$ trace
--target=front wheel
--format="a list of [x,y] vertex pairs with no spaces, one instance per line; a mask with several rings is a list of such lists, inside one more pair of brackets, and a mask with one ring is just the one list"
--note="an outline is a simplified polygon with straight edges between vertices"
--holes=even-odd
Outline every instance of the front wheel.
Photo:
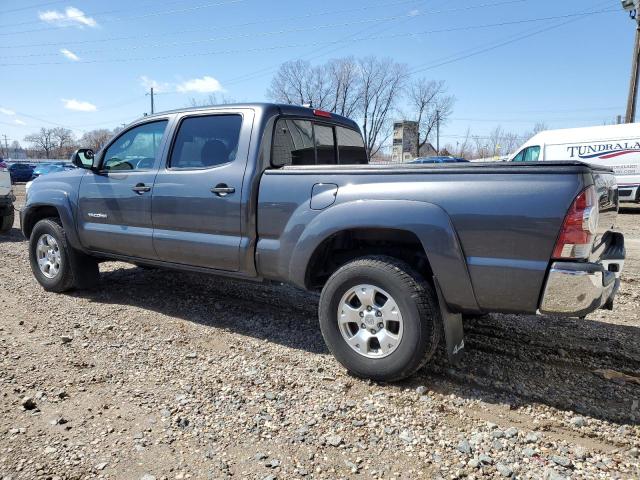
[[441,321],[434,290],[420,275],[403,262],[392,257],[376,256],[362,258],[349,262],[336,271],[325,284],[320,298],[319,313],[320,327],[327,346],[338,361],[356,376],[382,381],[396,381],[411,375],[424,365],[433,355],[439,343]]
[[69,245],[62,225],[57,218],[47,218],[37,222],[32,231],[29,242],[29,252],[31,268],[36,279],[45,290],[55,292],[63,292],[75,288],[81,289],[93,287],[97,282],[99,277],[98,264],[96,260],[75,250]]

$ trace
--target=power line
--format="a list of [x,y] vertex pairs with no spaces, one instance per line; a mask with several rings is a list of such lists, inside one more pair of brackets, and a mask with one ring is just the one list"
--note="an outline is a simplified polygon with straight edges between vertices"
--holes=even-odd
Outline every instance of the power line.
[[45,3],[36,4],[28,6],[23,6],[23,7],[6,10],[0,11],[0,14],[12,13],[14,12],[27,10],[32,8],[36,8],[53,4],[64,3],[65,3],[64,0],[53,0],[55,1],[43,2]]
[[[225,85],[234,85],[246,81],[262,77],[277,70],[280,66],[270,66],[250,73],[239,76],[226,81],[225,80]],[[307,54],[303,55],[308,61],[317,59],[331,53],[335,52],[344,48],[344,45],[324,52],[321,51],[326,49],[326,47],[317,48]],[[342,38],[342,40],[349,40],[356,37],[360,34],[369,31],[370,27],[357,31]],[[386,31],[393,27],[390,25],[385,28],[383,28],[379,31]],[[405,23],[415,17],[404,18],[404,23]],[[412,0],[412,3],[416,3],[416,0]],[[374,25],[375,28],[378,25]]]
[[[166,15],[172,15],[207,8],[218,6],[224,6],[246,2],[248,0],[229,0],[227,1],[203,4],[185,8],[162,11],[155,12],[134,16],[123,17],[107,19],[100,22],[102,24],[117,22],[136,20],[152,17]],[[66,26],[56,26],[44,28],[28,30],[23,30],[16,32],[4,32],[0,33],[2,36],[53,30],[67,27]],[[94,13],[84,13],[81,15],[77,15],[67,16],[66,19],[80,18],[95,15]],[[119,9],[100,13],[111,13],[130,9]],[[2,25],[0,28],[6,28],[12,25]],[[38,20],[32,23],[40,23]]]
[[[17,45],[0,45],[0,48],[19,48],[28,47],[57,46],[62,45],[67,46],[91,43],[98,43],[112,41],[141,39],[154,37],[158,36],[165,37],[169,35],[179,35],[187,33],[206,31],[210,31],[221,28],[232,29],[255,25],[262,25],[269,22],[276,21],[282,21],[287,22],[293,20],[300,20],[306,18],[315,18],[319,16],[344,14],[362,11],[367,11],[377,8],[387,8],[412,3],[416,3],[416,0],[400,0],[400,1],[369,4],[367,6],[340,10],[329,10],[318,12],[314,12],[301,15],[274,18],[242,23],[219,26],[215,27],[209,26],[201,28],[193,28],[171,32],[153,33],[141,35],[134,35],[115,37],[111,37],[89,40],[80,40],[64,42],[53,42]],[[513,3],[520,3],[527,0],[510,0],[492,4],[488,4],[484,6],[496,6]],[[454,9],[451,11],[458,11],[461,9]]]
[[[564,25],[585,17],[598,14],[613,12],[613,9],[578,13],[497,23],[481,25],[475,25],[417,32],[406,32],[388,35],[375,35],[348,40],[350,42],[356,42],[403,37],[410,35],[425,35],[439,33],[445,33],[474,30],[545,21],[557,19],[579,17],[572,20],[541,29],[536,31],[479,51],[454,60],[412,71],[411,74],[426,70],[495,49],[500,47]],[[326,42],[314,42],[306,44],[297,44],[279,45],[267,47],[259,47],[248,49],[234,49],[167,55],[152,57],[142,57],[96,60],[82,60],[70,63],[65,61],[28,63],[2,63],[1,66],[32,66],[55,65],[90,64],[99,63],[121,63],[191,57],[260,52],[288,48],[295,48],[313,46],[326,46],[344,43],[345,39]]]
[[[128,51],[141,49],[190,45],[243,38],[251,38],[303,32],[371,23],[378,23],[403,19],[410,19],[424,16],[463,11],[467,11],[470,9],[491,7],[522,2],[524,0],[510,0],[505,2],[490,3],[459,8],[422,12],[413,14],[411,13],[399,15],[366,19],[362,19],[354,21],[308,26],[297,28],[290,28],[273,31],[261,32],[254,32],[206,38],[202,39],[183,41],[142,45],[134,45],[111,49],[83,50],[74,50],[73,53],[81,55],[116,51],[123,50]],[[0,58],[14,58],[35,57],[58,56],[60,52],[53,52],[49,53],[40,53],[0,56]]]
[[568,15],[564,17],[576,17],[563,22],[536,30],[531,30],[524,34],[508,37],[508,39],[484,48],[472,48],[444,58],[440,61],[437,61],[426,64],[427,66],[415,68],[410,71],[411,75],[433,69],[479,55],[534,36],[566,25],[583,19],[588,16],[601,13],[615,12],[618,9],[606,9],[583,14]]

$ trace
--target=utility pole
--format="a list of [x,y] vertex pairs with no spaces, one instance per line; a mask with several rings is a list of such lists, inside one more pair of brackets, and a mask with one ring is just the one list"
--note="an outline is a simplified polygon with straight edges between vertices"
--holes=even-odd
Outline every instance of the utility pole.
[[153,114],[154,114],[154,88],[152,87],[150,87],[150,93],[144,94],[146,95],[150,95],[150,103],[151,109],[150,113]]
[[437,138],[436,143],[436,150],[437,150],[436,154],[439,155],[440,151],[440,114],[439,110],[436,110],[436,134]]
[[9,156],[9,150],[8,146],[7,135],[5,134],[3,134],[5,143],[5,152],[7,159]]
[[638,89],[640,53],[640,15],[638,15],[640,8],[640,0],[622,0],[622,7],[629,12],[630,17],[636,23],[636,29],[633,53],[632,62],[630,82],[625,120],[626,123],[634,123],[636,114],[636,106]]

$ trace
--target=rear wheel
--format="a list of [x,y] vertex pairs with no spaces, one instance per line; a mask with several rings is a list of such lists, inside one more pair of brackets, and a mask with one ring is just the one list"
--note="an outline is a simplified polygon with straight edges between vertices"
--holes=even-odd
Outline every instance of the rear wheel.
[[49,218],[38,221],[32,231],[29,242],[30,264],[35,277],[45,290],[55,292],[63,292],[75,288],[81,289],[93,287],[97,282],[99,277],[98,264],[96,260],[75,250],[68,244],[63,227],[57,218]]
[[12,228],[14,223],[14,219],[15,215],[12,205],[0,218],[0,234],[8,233]]
[[405,263],[394,258],[377,256],[357,259],[341,267],[328,280],[321,294],[319,312],[321,330],[328,347],[339,362],[355,375],[381,381],[396,381],[411,375],[426,363],[434,353],[439,343],[441,322],[435,294],[432,287]]

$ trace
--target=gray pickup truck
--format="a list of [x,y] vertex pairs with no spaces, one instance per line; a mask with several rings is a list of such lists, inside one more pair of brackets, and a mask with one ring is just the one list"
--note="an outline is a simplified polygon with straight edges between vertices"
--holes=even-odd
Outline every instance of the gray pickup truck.
[[576,162],[482,164],[370,165],[357,124],[335,114],[291,105],[245,104],[174,111],[144,117],[119,132],[97,155],[87,148],[76,151],[73,161],[80,169],[38,178],[32,183],[21,217],[22,230],[30,242],[30,260],[34,276],[46,290],[57,292],[96,285],[101,261],[114,260],[249,279],[287,282],[307,290],[320,291],[319,322],[324,339],[334,356],[355,375],[380,380],[398,380],[413,373],[431,358],[443,334],[453,360],[463,348],[461,315],[491,312],[548,313],[582,317],[599,308],[612,306],[624,260],[624,235],[613,230],[618,208],[618,191],[612,171]]

